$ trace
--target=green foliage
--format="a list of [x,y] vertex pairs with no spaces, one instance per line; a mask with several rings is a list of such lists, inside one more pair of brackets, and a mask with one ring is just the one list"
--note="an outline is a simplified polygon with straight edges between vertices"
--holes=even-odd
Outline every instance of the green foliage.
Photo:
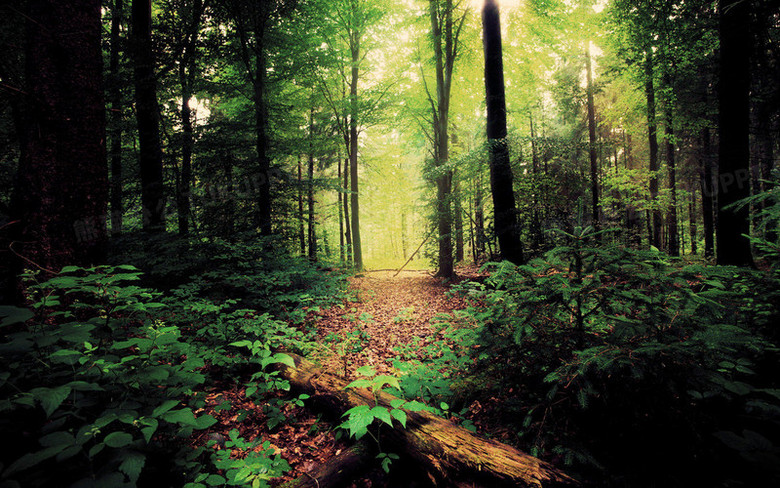
[[[141,280],[141,273],[131,266],[106,266],[91,268],[65,267],[59,275],[43,283],[35,283],[35,274],[27,274],[30,309],[3,307],[1,353],[4,371],[0,376],[0,427],[16,442],[0,462],[0,478],[6,483],[26,485],[91,486],[117,487],[143,485],[146,476],[171,476],[171,462],[184,468],[169,482],[184,484],[184,476],[194,476],[194,486],[267,486],[267,481],[288,469],[286,462],[269,452],[267,445],[239,460],[230,458],[230,450],[214,453],[213,463],[224,475],[203,474],[202,449],[176,449],[172,447],[198,431],[217,423],[211,415],[195,415],[204,402],[197,392],[208,379],[204,367],[257,365],[248,385],[247,395],[262,400],[262,394],[290,388],[266,367],[276,363],[291,364],[290,356],[271,352],[271,348],[296,339],[285,323],[247,309],[230,312],[201,300],[164,304],[158,292],[132,284]],[[183,317],[217,318],[211,326],[191,327]],[[239,438],[230,439],[237,449],[245,449]],[[303,402],[305,395],[293,401]]]
[[[657,455],[670,437],[676,439],[671,450],[683,466],[715,457],[708,432],[740,430],[737,414],[764,423],[777,416],[779,403],[759,385],[774,385],[773,378],[755,372],[758,364],[778,351],[756,332],[756,326],[771,317],[771,306],[760,291],[778,287],[760,274],[738,269],[679,263],[656,250],[639,251],[597,244],[605,235],[586,228],[563,235],[567,242],[524,266],[506,263],[492,265],[492,275],[483,283],[465,283],[458,288],[472,303],[468,310],[455,316],[448,334],[452,340],[459,333],[459,353],[472,360],[471,374],[488,389],[521,391],[518,397],[506,397],[507,421],[516,425],[521,441],[533,453],[554,453],[577,465],[603,466],[609,461],[624,465]],[[627,458],[614,451],[615,438],[627,443],[643,438],[644,447]],[[767,460],[773,446],[754,459]],[[766,471],[770,463],[752,467]]]

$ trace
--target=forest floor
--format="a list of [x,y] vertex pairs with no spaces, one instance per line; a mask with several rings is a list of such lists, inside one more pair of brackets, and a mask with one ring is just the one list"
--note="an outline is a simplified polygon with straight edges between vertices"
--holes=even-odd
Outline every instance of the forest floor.
[[[408,359],[430,344],[442,338],[443,331],[436,327],[436,317],[466,307],[463,298],[448,295],[451,285],[436,277],[429,271],[403,271],[396,276],[394,270],[367,271],[348,279],[353,298],[330,308],[310,312],[307,322],[316,332],[316,341],[320,346],[312,357],[328,372],[351,379],[356,377],[356,369],[369,364],[378,373],[393,374],[392,360],[403,356]],[[230,383],[207,392],[206,407],[195,413],[209,413],[218,419],[218,423],[192,440],[194,445],[205,445],[210,440],[217,440],[214,449],[222,448],[232,429],[237,429],[243,438],[269,441],[272,449],[290,463],[291,469],[287,475],[274,481],[274,487],[303,475],[337,455],[349,445],[345,437],[336,435],[335,425],[323,419],[309,409],[289,403],[283,406],[281,412],[287,420],[269,429],[269,409],[245,397],[246,385]],[[355,480],[352,486],[357,488],[390,486],[382,478],[383,473],[379,469],[374,475]],[[458,268],[458,281],[479,277],[477,268]],[[232,407],[223,408],[227,401]]]

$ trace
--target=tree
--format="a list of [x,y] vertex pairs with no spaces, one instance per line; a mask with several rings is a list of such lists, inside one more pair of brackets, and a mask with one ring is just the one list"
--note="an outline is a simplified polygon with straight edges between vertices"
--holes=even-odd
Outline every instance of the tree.
[[592,221],[595,228],[599,229],[599,212],[600,208],[599,203],[598,166],[596,139],[596,127],[595,114],[594,91],[590,46],[586,54],[587,105],[587,111],[589,142],[590,171],[592,204]]
[[448,166],[450,155],[449,118],[453,71],[459,52],[460,35],[468,12],[462,12],[456,20],[453,15],[454,9],[452,0],[429,0],[429,13],[431,25],[431,37],[434,54],[434,66],[436,81],[436,95],[431,94],[426,85],[426,92],[431,109],[432,125],[433,160],[437,191],[436,198],[438,241],[438,276],[451,279],[454,275],[452,232],[453,219],[452,200],[453,171]]
[[143,230],[147,232],[165,232],[165,203],[162,154],[159,131],[159,111],[156,88],[156,79],[154,69],[154,58],[151,35],[151,0],[132,0],[132,28],[136,115],[139,145],[139,161],[141,181],[143,221]]
[[486,0],[482,11],[483,27],[483,43],[485,58],[485,77],[487,112],[487,134],[490,156],[491,187],[495,214],[495,229],[503,259],[520,265],[524,260],[517,222],[512,171],[510,164],[507,140],[505,92],[499,10],[495,0]]
[[121,37],[120,33],[123,19],[124,0],[115,0],[111,12],[110,56],[109,69],[110,76],[109,85],[109,94],[111,115],[110,120],[111,129],[110,134],[110,151],[111,185],[110,199],[111,217],[111,232],[114,237],[122,233],[123,213],[122,154],[122,98],[120,76],[120,58],[121,48],[120,43]]
[[106,226],[108,193],[105,139],[106,127],[101,44],[101,2],[96,0],[76,0],[67,3],[50,0],[30,0],[27,6],[27,22],[25,51],[26,97],[20,128],[21,154],[11,207],[12,216],[17,222],[11,249],[27,266],[55,272],[65,264],[88,264],[100,262],[107,238]]
[[719,171],[717,213],[718,217],[717,238],[717,263],[723,265],[752,266],[753,262],[748,235],[750,231],[749,206],[733,207],[735,203],[750,196],[750,152],[749,143],[750,109],[749,99],[750,85],[750,60],[751,40],[749,28],[751,2],[740,0],[721,0],[720,5],[720,44],[719,117]]

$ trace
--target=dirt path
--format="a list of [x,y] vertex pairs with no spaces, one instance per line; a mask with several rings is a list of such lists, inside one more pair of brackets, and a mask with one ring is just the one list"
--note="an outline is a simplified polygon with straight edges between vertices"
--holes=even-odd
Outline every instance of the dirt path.
[[327,346],[325,357],[320,359],[328,372],[352,377],[359,366],[370,365],[378,372],[387,372],[391,368],[390,359],[398,356],[397,347],[402,346],[413,346],[424,347],[439,338],[437,328],[433,325],[436,316],[466,306],[462,298],[446,296],[450,287],[426,271],[404,271],[394,278],[395,271],[371,271],[350,279],[350,285],[357,293],[358,300],[321,312],[318,322],[320,343]]

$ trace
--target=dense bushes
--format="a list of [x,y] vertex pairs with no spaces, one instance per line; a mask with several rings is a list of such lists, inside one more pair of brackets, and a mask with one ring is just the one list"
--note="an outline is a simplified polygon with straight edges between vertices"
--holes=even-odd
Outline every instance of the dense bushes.
[[769,299],[779,283],[763,274],[734,268],[684,264],[656,251],[641,251],[598,245],[599,235],[586,228],[564,236],[568,242],[527,265],[516,267],[508,263],[495,265],[486,283],[464,283],[458,290],[471,299],[472,307],[453,316],[449,336],[458,338],[459,355],[468,359],[469,385],[486,385],[471,392],[471,400],[496,395],[503,399],[504,422],[515,427],[517,442],[534,453],[560,457],[576,470],[607,469],[604,485],[625,478],[641,485],[685,486],[685,483],[729,480],[762,479],[776,475],[780,385],[770,366],[777,358],[777,349],[757,331],[770,326],[777,313]]
[[[252,452],[244,459],[230,458],[230,451],[189,446],[188,439],[195,430],[208,428],[217,421],[208,414],[197,414],[204,405],[204,387],[223,378],[247,383],[247,396],[262,401],[288,385],[265,368],[272,363],[289,361],[289,357],[272,351],[278,349],[299,350],[307,348],[301,331],[290,323],[301,322],[307,309],[338,298],[344,281],[323,275],[307,264],[290,261],[281,267],[282,258],[256,246],[221,243],[223,254],[209,257],[217,262],[207,279],[202,273],[163,294],[137,285],[143,274],[133,266],[67,267],[55,278],[37,284],[34,273],[24,276],[30,308],[1,307],[0,354],[3,366],[0,375],[0,426],[6,437],[0,458],[0,487],[63,486],[118,488],[124,486],[263,486],[290,467],[261,441],[247,441],[234,431],[224,445]],[[216,293],[213,288],[247,278],[246,293],[256,296],[255,300],[228,299],[226,290]],[[171,274],[194,270],[171,261]],[[283,398],[276,395],[267,408],[281,410]],[[246,306],[259,303],[262,293],[266,293],[266,306],[258,310]],[[157,283],[175,282],[171,275],[157,274]],[[200,248],[189,256],[196,260],[207,252]],[[285,417],[278,412],[267,417],[278,423]],[[285,313],[273,316],[266,310],[279,308]],[[227,272],[228,260],[235,271]]]

